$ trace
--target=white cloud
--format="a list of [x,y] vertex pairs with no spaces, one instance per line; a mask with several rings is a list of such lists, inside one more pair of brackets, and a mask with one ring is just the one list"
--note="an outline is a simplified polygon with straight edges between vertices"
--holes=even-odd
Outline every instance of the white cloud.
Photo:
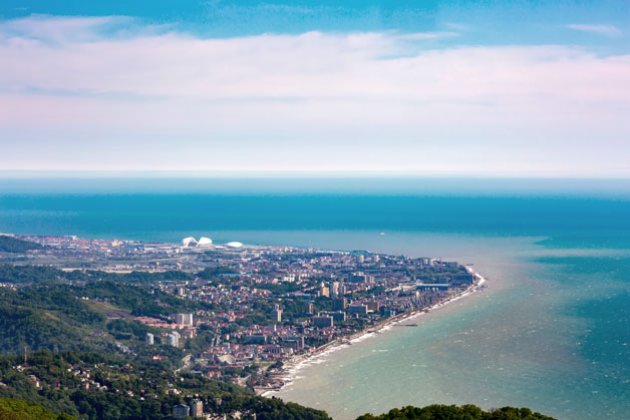
[[567,24],[567,28],[578,31],[585,32],[610,37],[618,37],[622,35],[622,31],[613,25],[603,24]]
[[[521,100],[546,95],[573,100],[627,99],[627,94],[617,87],[628,80],[628,56],[598,57],[579,49],[558,46],[466,47],[440,50],[423,48],[422,40],[433,38],[433,34],[360,33],[334,34],[311,32],[298,35],[267,35],[222,39],[205,39],[178,32],[152,33],[127,31],[127,37],[101,36],[101,25],[113,23],[104,18],[38,19],[0,24],[0,34],[13,33],[11,37],[5,36],[0,46],[1,56],[10,65],[0,68],[0,80],[4,89],[16,91],[30,89],[84,93],[108,93],[170,97],[193,97],[211,99],[266,99],[413,100],[447,102]],[[50,39],[66,39],[62,45],[50,44]],[[15,28],[23,28],[24,36],[16,35]],[[58,34],[81,33],[80,37]]]
[[[0,144],[5,139],[13,144],[0,159],[0,167],[9,168],[80,165],[95,168],[137,167],[138,161],[150,168],[194,167],[199,169],[276,168],[435,171],[531,171],[541,167],[551,171],[590,170],[628,171],[630,128],[630,91],[630,55],[600,57],[582,49],[559,46],[464,47],[431,50],[426,45],[427,34],[367,33],[335,34],[312,32],[296,35],[269,35],[209,40],[180,32],[130,27],[105,18],[40,18],[0,22],[0,56],[7,65],[0,66]],[[55,146],[48,146],[45,140],[53,139]]]
[[442,26],[452,31],[463,32],[467,31],[470,29],[469,25],[457,22],[446,21],[441,23]]
[[58,17],[43,15],[35,15],[31,17],[11,20],[0,23],[0,37],[5,41],[15,39],[35,40],[48,43],[80,42],[93,41],[99,39],[102,30],[131,22],[129,18],[112,16],[108,17],[82,17],[74,18]]

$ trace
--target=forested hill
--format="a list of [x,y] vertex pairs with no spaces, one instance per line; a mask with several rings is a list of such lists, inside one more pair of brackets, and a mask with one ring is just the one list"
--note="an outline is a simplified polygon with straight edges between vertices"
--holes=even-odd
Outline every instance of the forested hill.
[[488,410],[484,410],[474,405],[455,406],[441,405],[436,404],[421,408],[409,406],[399,409],[392,409],[387,413],[379,415],[366,414],[356,419],[359,420],[554,420],[553,418],[533,411],[527,408],[504,407],[499,409]]
[[42,246],[36,243],[22,240],[14,237],[0,234],[0,252],[18,253],[22,253],[30,250],[43,248]]
[[[190,402],[193,397],[201,400],[205,408],[216,414],[255,413],[259,420],[283,418],[313,420],[330,419],[326,413],[279,400],[260,397],[246,389],[226,382],[208,379],[200,375],[177,371],[185,355],[211,338],[213,333],[201,328],[196,338],[187,341],[181,349],[160,342],[159,331],[135,321],[135,316],[148,316],[166,320],[174,313],[213,309],[212,305],[203,302],[181,299],[161,291],[153,282],[166,278],[185,276],[185,273],[134,273],[119,275],[97,272],[64,272],[50,267],[0,266],[0,281],[8,287],[0,287],[0,397],[15,399],[22,401],[4,400],[5,412],[0,411],[0,419],[63,418],[56,416],[63,414],[84,419],[170,419],[174,405]],[[144,341],[148,332],[156,333],[156,343],[148,347]],[[28,413],[39,413],[38,408],[23,401],[41,405],[45,410],[35,417]]]
[[34,242],[25,241],[21,239],[15,238],[12,236],[4,235],[0,234],[0,252],[10,252],[19,253],[29,251],[32,249],[39,249],[43,246]]
[[37,404],[31,402],[8,398],[0,398],[0,420],[71,420],[75,418],[66,414],[56,414],[48,410]]
[[[69,350],[96,351],[111,350],[123,338],[125,345],[132,348],[139,346],[149,329],[133,320],[133,316],[150,316],[160,318],[166,318],[173,313],[212,308],[207,304],[180,299],[147,286],[108,281],[98,281],[74,284],[67,284],[52,281],[16,288],[0,288],[0,352],[14,354],[22,352],[26,346],[30,350],[41,350],[60,351]],[[23,271],[30,273],[34,268],[25,267],[16,271],[18,277],[35,278],[23,275]],[[49,270],[43,268],[34,272],[40,274]],[[8,278],[0,274],[0,282]]]
[[189,402],[192,396],[202,401],[205,408],[218,415],[240,412],[246,416],[255,413],[258,420],[290,419],[295,420],[322,420],[331,419],[323,412],[275,399],[263,398],[235,385],[206,379],[202,376],[188,373],[177,374],[166,365],[125,356],[96,353],[67,352],[62,353],[39,352],[30,354],[26,363],[21,356],[0,356],[0,397],[23,400],[40,405],[51,412],[64,413],[72,417],[103,420],[116,419],[171,419],[173,405]]

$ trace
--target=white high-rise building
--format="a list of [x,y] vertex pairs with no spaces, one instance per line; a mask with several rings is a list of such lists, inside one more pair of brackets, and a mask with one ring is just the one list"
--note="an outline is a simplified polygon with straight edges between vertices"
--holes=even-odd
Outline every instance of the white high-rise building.
[[166,338],[167,344],[172,346],[175,347],[179,347],[180,339],[180,335],[178,332],[174,331],[168,334],[167,334]]
[[330,288],[329,286],[330,291],[330,295],[332,298],[336,298],[339,297],[340,293],[340,282],[336,281],[334,281],[330,283]]
[[193,326],[193,322],[194,322],[192,313],[180,313],[175,315],[175,322],[178,324],[182,325]]
[[153,345],[154,343],[154,334],[150,333],[147,333],[145,339],[145,343],[149,345]]
[[282,321],[282,310],[278,304],[275,304],[274,311],[273,309],[272,316],[273,320],[277,323],[281,323]]
[[202,417],[203,415],[203,402],[199,399],[194,399],[190,401],[190,416],[194,418]]

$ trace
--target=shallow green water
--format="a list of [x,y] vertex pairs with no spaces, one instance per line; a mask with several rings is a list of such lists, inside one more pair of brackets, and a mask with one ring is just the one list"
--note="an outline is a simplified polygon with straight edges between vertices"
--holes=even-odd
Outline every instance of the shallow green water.
[[[475,403],[488,408],[506,405],[528,406],[561,418],[578,419],[606,418],[619,419],[628,416],[630,376],[627,362],[630,356],[630,332],[628,271],[630,256],[625,250],[547,248],[539,244],[538,238],[516,238],[423,234],[388,234],[383,238],[375,232],[351,233],[322,232],[309,235],[307,240],[293,239],[297,244],[352,249],[360,245],[375,250],[416,255],[436,255],[476,265],[476,269],[489,278],[487,289],[417,319],[417,328],[394,328],[337,351],[297,370],[297,379],[275,396],[325,409],[339,419],[353,418],[367,411],[381,412],[395,406],[441,403],[454,404]],[[266,240],[274,242],[275,235],[269,232]]]

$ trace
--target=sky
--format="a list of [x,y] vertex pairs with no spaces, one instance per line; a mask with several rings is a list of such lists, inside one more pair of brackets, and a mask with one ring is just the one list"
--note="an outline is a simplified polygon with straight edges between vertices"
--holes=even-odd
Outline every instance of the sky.
[[615,1],[316,1],[267,1],[113,0],[104,2],[3,0],[0,6],[0,171],[117,171],[211,173],[395,174],[516,177],[630,177],[630,1]]

